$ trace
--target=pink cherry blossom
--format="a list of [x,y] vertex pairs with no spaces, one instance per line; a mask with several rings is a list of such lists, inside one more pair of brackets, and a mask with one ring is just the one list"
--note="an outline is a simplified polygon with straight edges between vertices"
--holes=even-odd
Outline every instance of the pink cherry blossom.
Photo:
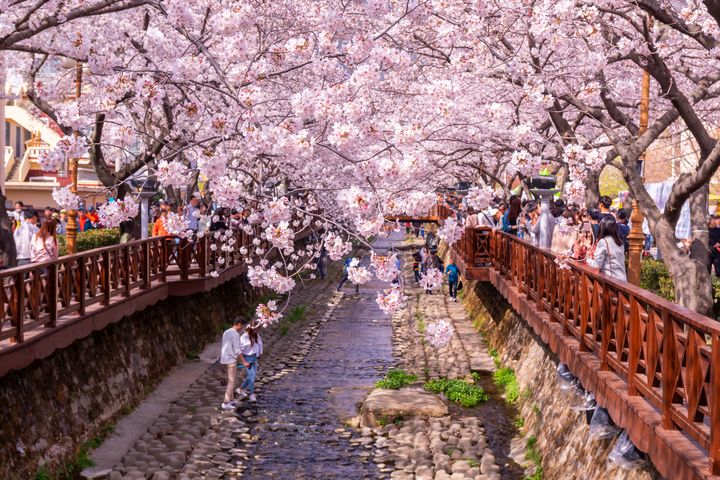
[[426,325],[425,337],[426,341],[435,348],[443,348],[449,344],[454,334],[454,328],[452,324],[446,320],[442,319]]

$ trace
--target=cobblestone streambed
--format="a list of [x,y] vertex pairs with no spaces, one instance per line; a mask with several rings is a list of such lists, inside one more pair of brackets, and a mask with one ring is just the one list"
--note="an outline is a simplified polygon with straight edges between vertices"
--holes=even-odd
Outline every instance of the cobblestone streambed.
[[[351,428],[344,423],[358,414],[358,406],[390,366],[399,366],[424,381],[433,378],[470,378],[471,372],[484,372],[488,377],[494,366],[478,334],[471,327],[460,304],[449,303],[442,294],[425,295],[410,282],[409,255],[404,256],[408,307],[391,317],[383,314],[374,301],[378,290],[387,286],[377,281],[363,286],[357,295],[349,284],[340,294],[334,290],[340,267],[334,266],[331,281],[315,281],[293,295],[291,304],[308,306],[305,317],[282,329],[276,328],[263,334],[266,352],[260,360],[257,388],[258,403],[241,402],[237,411],[223,412],[218,409],[224,388],[224,370],[217,364],[211,366],[166,413],[162,414],[108,475],[111,480],[228,479],[425,479],[429,480],[522,478],[522,469],[510,459],[509,447],[513,427],[501,398],[494,395],[492,401],[470,410],[451,405],[449,415],[427,419],[409,417],[373,428]],[[457,331],[450,345],[438,351],[423,341],[423,325],[440,318],[451,319]],[[389,244],[376,243],[376,248],[387,248]]]

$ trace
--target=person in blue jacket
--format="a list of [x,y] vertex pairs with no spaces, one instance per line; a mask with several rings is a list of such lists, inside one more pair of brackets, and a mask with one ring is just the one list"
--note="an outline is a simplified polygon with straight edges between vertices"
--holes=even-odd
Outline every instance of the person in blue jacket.
[[453,263],[451,263],[446,267],[445,272],[448,276],[449,288],[451,298],[453,302],[457,302],[457,289],[459,281],[459,268]]

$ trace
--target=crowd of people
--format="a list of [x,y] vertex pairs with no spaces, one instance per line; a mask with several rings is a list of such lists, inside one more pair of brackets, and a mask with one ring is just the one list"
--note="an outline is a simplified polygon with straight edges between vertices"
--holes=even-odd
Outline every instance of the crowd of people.
[[160,200],[152,209],[153,226],[151,236],[164,236],[168,234],[166,223],[170,214],[174,213],[181,216],[187,224],[189,230],[196,232],[209,232],[228,229],[236,229],[247,223],[247,212],[222,208],[212,209],[212,215],[208,214],[210,207],[196,196],[192,196],[186,205],[175,208],[165,200]]
[[[21,266],[33,263],[57,259],[59,254],[58,235],[65,235],[67,231],[68,216],[66,210],[54,208],[49,206],[40,211],[25,205],[21,200],[14,203],[14,209],[9,215],[12,222],[13,236],[15,242],[17,265]],[[77,213],[78,232],[85,232],[96,229],[104,228],[100,222],[95,206],[90,206],[86,208],[78,208]]]
[[[603,195],[597,205],[586,209],[574,204],[568,204],[562,199],[557,199],[552,203],[547,227],[551,233],[551,251],[560,257],[586,262],[590,265],[615,278],[626,280],[625,259],[628,250],[629,218],[629,209],[612,207],[612,198]],[[514,194],[507,202],[497,199],[486,209],[478,212],[469,210],[465,226],[482,226],[496,228],[525,239],[536,245],[540,243],[541,211],[540,202],[524,199]]]

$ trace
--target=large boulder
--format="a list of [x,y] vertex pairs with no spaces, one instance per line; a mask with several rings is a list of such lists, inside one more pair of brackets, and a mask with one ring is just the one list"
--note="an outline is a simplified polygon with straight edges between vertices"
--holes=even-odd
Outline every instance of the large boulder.
[[375,427],[382,423],[391,423],[397,418],[420,417],[441,417],[449,414],[448,408],[439,396],[420,389],[408,388],[398,390],[376,389],[371,392],[362,404],[360,411],[360,426]]

